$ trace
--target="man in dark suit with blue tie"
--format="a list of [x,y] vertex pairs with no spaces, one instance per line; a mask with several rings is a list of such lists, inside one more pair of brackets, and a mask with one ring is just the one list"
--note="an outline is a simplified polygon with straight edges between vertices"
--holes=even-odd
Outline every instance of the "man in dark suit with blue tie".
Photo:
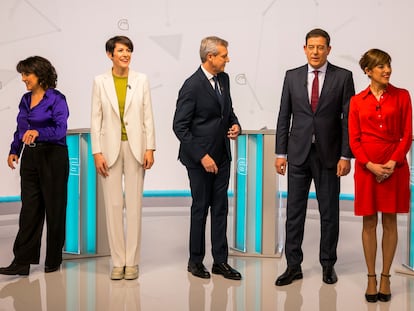
[[303,259],[302,245],[308,197],[311,181],[314,181],[320,216],[320,237],[319,260],[322,267],[323,281],[328,284],[337,283],[337,276],[334,268],[337,258],[337,247],[339,232],[339,207],[340,177],[348,174],[350,170],[350,160],[352,156],[348,140],[348,115],[349,99],[355,94],[352,73],[347,70],[333,65],[326,60],[331,50],[329,33],[321,29],[313,29],[306,36],[304,50],[308,61],[306,65],[286,72],[282,93],[276,133],[276,156],[275,165],[277,173],[283,175],[288,171],[288,187],[285,252],[287,263],[287,270],[278,277],[275,284],[279,286],[287,285],[298,279],[303,279],[301,267]]
[[188,272],[197,277],[210,279],[210,275],[203,263],[205,252],[205,229],[209,207],[211,218],[211,233],[212,253],[214,261],[211,273],[220,274],[229,279],[240,280],[242,275],[228,264],[227,222],[228,208],[228,200],[227,193],[229,184],[231,155],[229,139],[235,139],[240,133],[241,127],[233,110],[229,87],[229,77],[224,71],[225,65],[229,60],[227,46],[227,41],[217,37],[206,37],[201,42],[200,51],[201,65],[195,73],[185,81],[179,92],[173,123],[173,129],[180,142],[179,159],[186,166],[189,178],[192,198],[191,215]]

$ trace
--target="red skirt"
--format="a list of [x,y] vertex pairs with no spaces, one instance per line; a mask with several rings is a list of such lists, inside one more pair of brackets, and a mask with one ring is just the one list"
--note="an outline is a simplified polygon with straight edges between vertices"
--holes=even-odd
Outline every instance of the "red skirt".
[[[355,163],[355,172],[354,176],[355,184],[355,194],[354,209],[355,215],[362,216],[374,215],[378,212],[389,213],[408,213],[410,208],[410,173],[407,159],[402,163],[397,164],[392,175],[380,183],[377,182],[374,174],[369,171],[365,166],[356,160]],[[372,163],[385,163],[390,159],[394,146],[391,144],[370,143],[364,145],[365,151]]]

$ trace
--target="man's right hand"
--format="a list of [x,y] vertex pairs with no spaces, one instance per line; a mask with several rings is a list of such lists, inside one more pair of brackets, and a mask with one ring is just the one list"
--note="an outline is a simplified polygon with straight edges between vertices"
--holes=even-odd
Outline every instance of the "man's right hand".
[[275,160],[275,164],[276,172],[279,174],[284,176],[286,172],[287,164],[287,159],[285,158],[276,158]]
[[107,177],[109,174],[109,169],[107,165],[106,161],[102,153],[98,153],[93,155],[95,164],[96,170],[98,174],[104,177]]
[[214,160],[207,154],[201,159],[201,163],[206,171],[207,172],[217,174],[218,172],[218,168]]

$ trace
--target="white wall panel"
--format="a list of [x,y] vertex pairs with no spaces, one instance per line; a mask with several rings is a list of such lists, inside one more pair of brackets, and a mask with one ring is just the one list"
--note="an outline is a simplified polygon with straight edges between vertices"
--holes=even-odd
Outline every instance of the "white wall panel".
[[[413,91],[412,35],[413,23],[412,13],[414,6],[410,0],[351,0],[347,1],[329,0],[228,0],[222,1],[179,0],[125,1],[93,0],[2,0],[0,4],[0,132],[0,196],[19,195],[19,176],[7,167],[6,160],[14,128],[19,100],[25,90],[15,69],[17,62],[31,55],[41,55],[51,60],[59,74],[58,87],[67,97],[70,108],[69,128],[89,128],[90,101],[92,80],[94,76],[109,69],[111,64],[104,51],[105,41],[111,36],[118,34],[130,36],[136,46],[131,67],[148,75],[151,83],[157,135],[156,165],[147,174],[145,188],[149,190],[188,189],[186,171],[177,160],[178,142],[173,134],[171,127],[177,93],[185,78],[192,74],[200,64],[198,53],[200,40],[207,35],[218,35],[228,40],[230,61],[226,68],[231,77],[234,106],[244,129],[256,130],[265,127],[274,129],[284,74],[287,69],[304,64],[306,60],[303,52],[304,36],[310,28],[321,27],[328,31],[332,37],[330,61],[353,71],[357,91],[362,90],[369,82],[358,67],[358,59],[367,49],[375,47],[388,51],[393,58],[393,84]],[[343,179],[342,192],[353,193],[352,175]]]

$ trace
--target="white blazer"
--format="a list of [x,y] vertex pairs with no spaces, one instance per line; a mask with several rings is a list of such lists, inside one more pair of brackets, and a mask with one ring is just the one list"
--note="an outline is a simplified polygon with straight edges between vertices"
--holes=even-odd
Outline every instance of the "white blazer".
[[[95,77],[93,85],[91,117],[91,132],[92,154],[102,153],[106,160],[108,167],[111,167],[116,161],[120,151],[121,139],[121,122],[117,97],[113,78],[111,70],[101,75]],[[149,83],[146,75],[144,74],[129,70],[127,91],[126,96],[124,115],[123,119],[125,124],[129,144],[132,152],[137,161],[142,164],[145,151],[149,149],[155,150],[155,132]]]

